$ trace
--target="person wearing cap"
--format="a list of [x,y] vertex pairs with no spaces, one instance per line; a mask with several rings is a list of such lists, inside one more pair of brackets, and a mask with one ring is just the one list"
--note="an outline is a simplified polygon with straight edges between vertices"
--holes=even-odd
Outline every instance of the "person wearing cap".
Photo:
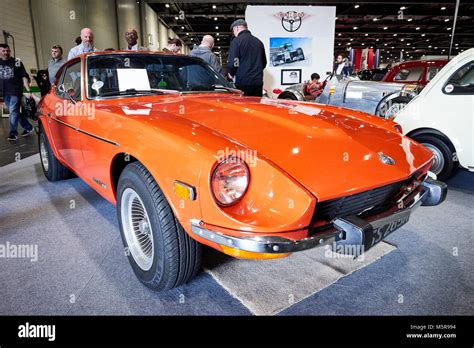
[[246,96],[256,96],[261,97],[263,88],[263,72],[267,63],[266,55],[263,43],[259,39],[252,35],[247,26],[247,22],[241,18],[232,23],[231,29],[235,37],[231,43],[229,51],[227,70],[230,78],[235,79],[236,88],[242,90]]

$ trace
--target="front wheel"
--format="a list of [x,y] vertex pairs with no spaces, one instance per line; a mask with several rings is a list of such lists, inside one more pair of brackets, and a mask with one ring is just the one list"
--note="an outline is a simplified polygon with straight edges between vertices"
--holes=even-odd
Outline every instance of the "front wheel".
[[434,136],[430,135],[423,134],[412,138],[424,146],[433,153],[434,157],[432,165],[429,170],[437,175],[438,180],[442,181],[447,179],[453,175],[458,167],[458,163],[456,160],[454,151],[442,140]]
[[129,261],[135,274],[142,283],[153,290],[164,290],[173,288],[185,283],[194,277],[200,269],[201,259],[201,244],[189,237],[177,220],[163,193],[152,176],[140,162],[135,162],[126,166],[119,179],[117,193],[117,211],[122,239]]

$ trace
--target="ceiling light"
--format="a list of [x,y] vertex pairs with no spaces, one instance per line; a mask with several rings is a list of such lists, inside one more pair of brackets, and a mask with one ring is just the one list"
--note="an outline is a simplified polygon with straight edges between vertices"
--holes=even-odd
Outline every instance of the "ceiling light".
[[441,6],[441,10],[446,10],[446,7],[444,5],[442,8]]
[[394,49],[396,47],[392,46],[391,49]]
[[165,7],[168,8],[171,6],[169,4],[165,4]]
[[350,41],[353,41],[353,38],[351,38]]
[[428,48],[432,48],[431,44],[430,46],[429,44]]
[[338,17],[336,15],[335,20],[338,20]]
[[414,19],[410,18],[407,18],[409,19],[406,21],[410,22]]
[[217,21],[219,19],[216,17],[214,17],[214,21]]
[[379,40],[377,37],[376,41],[378,42]]
[[217,38],[217,41],[220,41],[220,38]]
[[366,44],[362,43],[362,47],[363,46]]
[[345,44],[347,45],[351,45],[350,41],[349,43]]
[[220,45],[219,47],[218,45],[218,49],[221,49]]
[[343,34],[339,33],[338,32],[338,36],[341,36]]
[[433,47],[436,49],[438,49],[438,47]]
[[186,33],[187,36],[189,36],[189,33]]
[[374,23],[376,21],[378,21],[378,18],[373,18]]
[[449,18],[447,18],[443,21],[448,22],[449,22]]
[[458,43],[456,43],[455,46],[458,46]]
[[424,35],[426,34],[421,34],[422,37],[426,36]]
[[341,46],[341,43],[339,43],[338,46]]
[[217,32],[216,35],[219,36],[221,34]]
[[407,46],[410,46],[410,43],[407,43]]
[[450,26],[449,28],[447,28],[448,31],[452,29]]
[[178,20],[180,18],[176,16],[175,15],[175,20]]
[[389,27],[384,27],[383,30],[387,30],[388,28]]
[[216,9],[216,5],[213,5],[212,8],[215,9]]
[[429,39],[424,40],[427,42],[428,42],[431,40]]
[[400,11],[401,9],[402,11],[406,9],[406,8],[407,7],[404,6],[400,7]]
[[368,33],[366,33],[365,36],[368,36]]
[[385,43],[384,46],[387,46],[389,44]]
[[403,42],[405,40],[402,38],[399,40]]
[[215,29],[218,30],[220,28],[217,26],[215,26]]
[[420,27],[417,27],[414,29],[419,30],[420,30]]
[[393,34],[394,37],[398,36],[396,35],[398,34]]
[[359,8],[359,6],[357,3],[355,6],[354,4],[354,8],[357,8],[355,9]]
[[183,26],[181,26],[181,29],[184,30],[186,28]]
[[357,30],[359,28],[356,26],[352,28],[355,30]]

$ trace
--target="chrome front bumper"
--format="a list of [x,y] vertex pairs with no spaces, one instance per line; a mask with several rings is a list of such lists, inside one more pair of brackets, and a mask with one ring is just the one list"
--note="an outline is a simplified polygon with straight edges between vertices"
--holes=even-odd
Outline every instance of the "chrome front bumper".
[[300,240],[293,240],[276,236],[254,236],[246,238],[239,238],[214,231],[202,227],[202,222],[198,220],[191,220],[192,233],[206,240],[232,248],[250,252],[275,254],[284,253],[291,253],[329,244],[336,247],[348,245],[352,246],[360,246],[362,251],[366,251],[409,221],[410,213],[419,206],[432,206],[440,204],[445,200],[447,192],[447,185],[440,181],[428,179],[422,183],[422,187],[409,206],[403,208],[390,215],[377,219],[361,219],[355,215],[333,219],[331,227],[324,231]]

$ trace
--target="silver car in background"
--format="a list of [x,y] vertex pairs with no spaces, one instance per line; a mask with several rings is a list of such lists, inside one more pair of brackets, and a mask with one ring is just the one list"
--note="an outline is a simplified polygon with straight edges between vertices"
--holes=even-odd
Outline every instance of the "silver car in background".
[[[373,81],[363,81],[355,77],[339,78],[334,75],[329,75],[325,82],[325,86],[323,92],[314,102],[327,105],[332,105],[361,111],[388,119],[393,117],[399,111],[405,107],[418,92],[416,85]],[[287,99],[305,101],[304,92],[303,93],[304,84],[296,84],[287,88],[278,95],[278,99]]]

